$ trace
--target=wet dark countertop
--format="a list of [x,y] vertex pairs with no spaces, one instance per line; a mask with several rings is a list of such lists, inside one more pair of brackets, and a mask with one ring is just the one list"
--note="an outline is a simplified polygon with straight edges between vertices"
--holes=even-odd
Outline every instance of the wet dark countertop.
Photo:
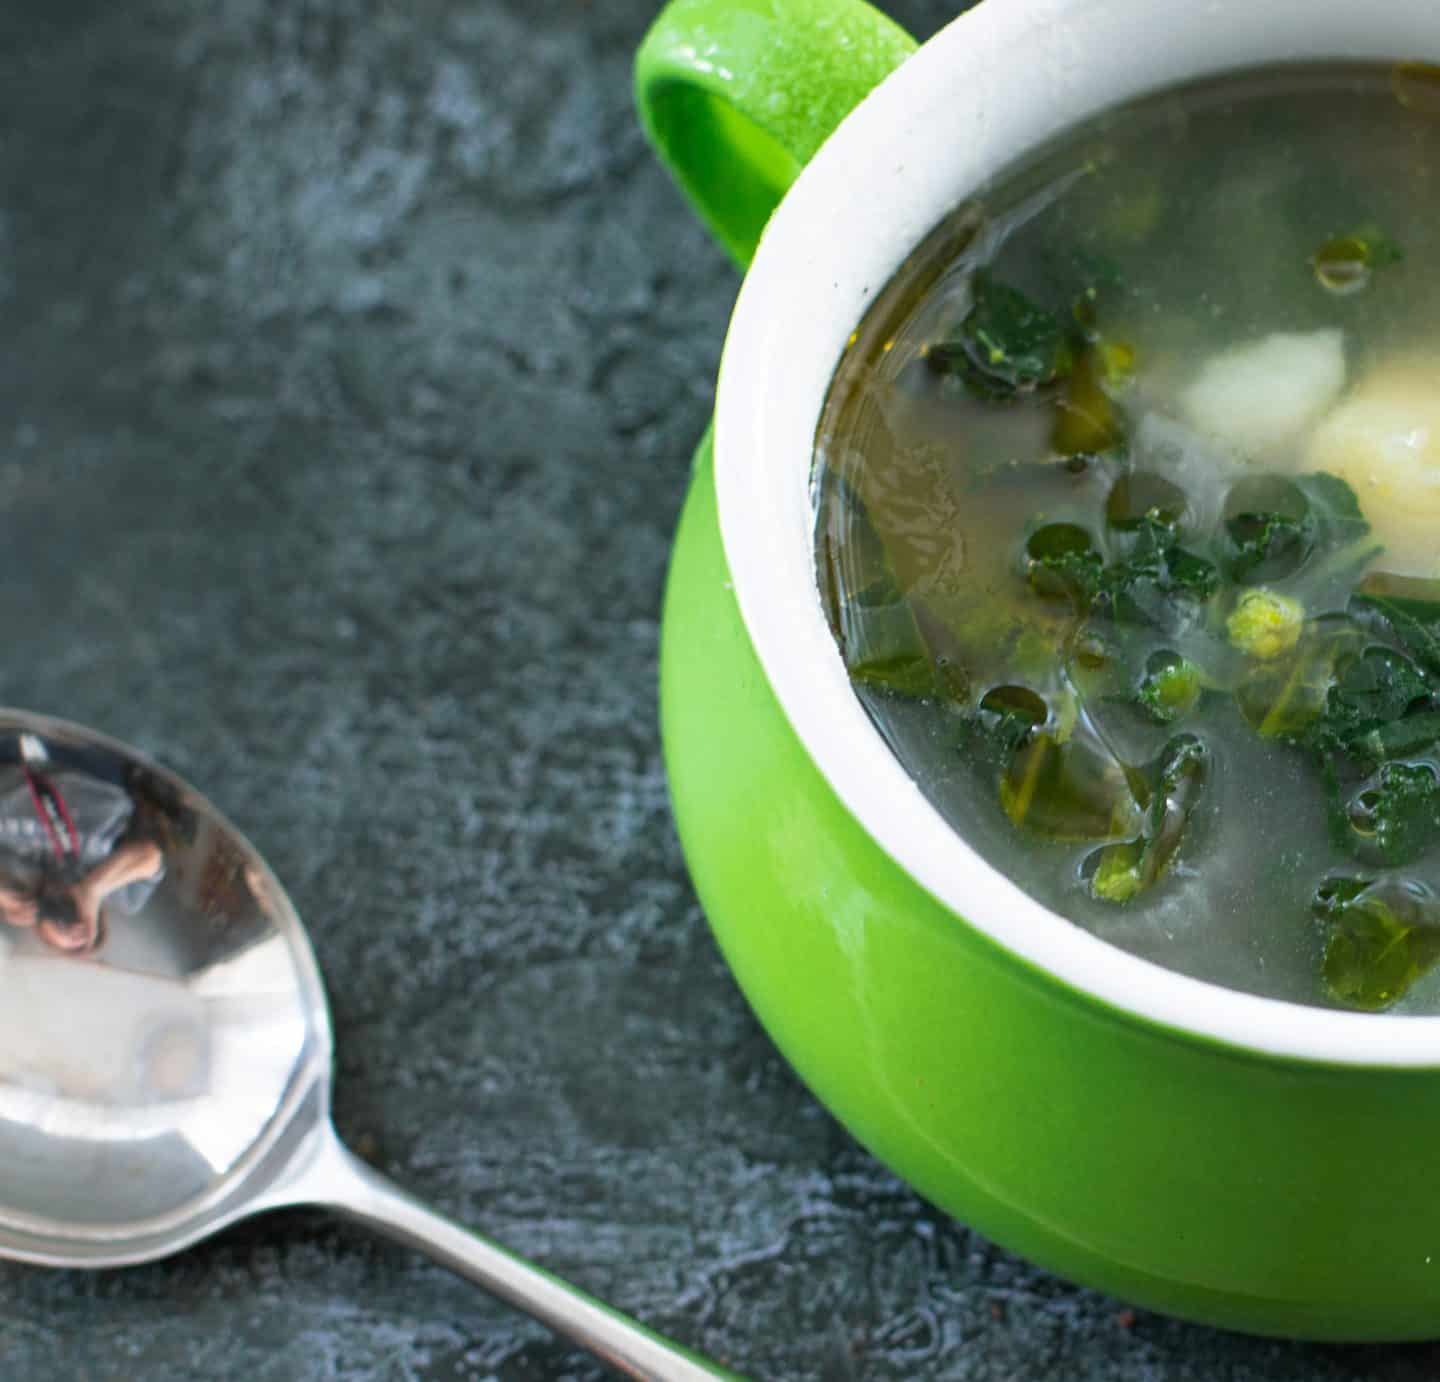
[[[343,1135],[410,1188],[686,1342],[757,1378],[1286,1382],[1417,1381],[1440,1371],[1440,1349],[1312,1347],[1229,1336],[1149,1315],[1043,1275],[930,1208],[863,1153],[787,1072],[726,974],[689,887],[668,813],[656,722],[657,615],[667,554],[737,281],[646,152],[630,109],[629,64],[655,0],[134,0],[12,0],[0,10],[0,623],[0,699],[84,721],[143,747],[204,787],[267,854],[310,924],[330,987],[339,1047],[337,1119]],[[0,1369],[7,1382],[47,1379],[580,1379],[600,1376],[584,1358],[426,1261],[313,1213],[250,1222],[167,1263],[96,1276],[0,1266]],[[891,0],[891,13],[926,34],[958,8],[937,0]]]

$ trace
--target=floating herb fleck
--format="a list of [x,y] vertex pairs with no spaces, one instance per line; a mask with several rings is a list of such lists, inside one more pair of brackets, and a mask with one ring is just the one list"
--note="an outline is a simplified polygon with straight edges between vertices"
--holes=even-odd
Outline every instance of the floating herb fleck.
[[1357,232],[1332,238],[1317,248],[1310,260],[1316,279],[1322,288],[1336,296],[1347,296],[1361,291],[1369,284],[1373,271],[1399,262],[1403,259],[1403,251],[1376,228],[1368,227]]
[[1187,658],[1169,651],[1160,651],[1150,656],[1137,693],[1137,701],[1152,719],[1161,724],[1171,724],[1183,719],[1195,708],[1202,690],[1202,680],[1199,668]]

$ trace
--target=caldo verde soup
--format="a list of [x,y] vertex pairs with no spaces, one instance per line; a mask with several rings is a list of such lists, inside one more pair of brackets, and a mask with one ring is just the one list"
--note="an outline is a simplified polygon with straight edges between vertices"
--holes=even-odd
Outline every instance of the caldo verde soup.
[[818,435],[816,556],[821,597],[858,697],[921,789],[972,846],[1038,900],[1108,941],[1191,975],[1278,998],[1370,1010],[1440,1012],[1440,70],[1402,66],[1267,69],[1151,96],[1083,127],[1006,173],[934,231],[868,313],[838,369]]

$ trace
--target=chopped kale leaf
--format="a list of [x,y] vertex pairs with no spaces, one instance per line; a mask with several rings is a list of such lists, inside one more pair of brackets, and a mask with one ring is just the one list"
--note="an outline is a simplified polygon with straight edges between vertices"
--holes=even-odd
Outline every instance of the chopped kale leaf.
[[1130,555],[1110,565],[1103,574],[1095,602],[1095,611],[1123,623],[1145,625],[1173,632],[1195,623],[1200,607],[1217,592],[1221,578],[1213,563],[1184,549],[1174,542],[1172,529],[1161,520],[1149,514],[1139,522]]
[[1191,599],[1203,603],[1218,592],[1221,582],[1220,574],[1213,563],[1178,546],[1172,546],[1166,549],[1165,556],[1168,589],[1184,594]]
[[1270,581],[1289,575],[1305,561],[1314,546],[1317,524],[1304,493],[1295,482],[1278,475],[1263,474],[1244,477],[1231,488],[1224,505],[1219,555],[1231,580],[1246,584]]
[[1349,802],[1347,816],[1355,838],[1354,852],[1394,867],[1412,862],[1440,840],[1440,774],[1428,763],[1387,762]]
[[1073,365],[1073,351],[1067,332],[1059,318],[983,270],[973,278],[974,302],[953,338],[930,347],[926,359],[931,369],[940,374],[959,374],[977,396],[1004,401],[1067,377]]
[[980,700],[976,718],[991,740],[1006,753],[1016,752],[1049,719],[1049,706],[1039,694],[1027,687],[1015,685],[992,688]]
[[1345,1005],[1368,1011],[1381,1011],[1399,1000],[1440,958],[1440,903],[1426,887],[1410,881],[1331,877],[1321,884],[1311,905],[1328,932],[1322,967],[1323,980],[1332,997]]
[[1025,547],[1025,574],[1031,588],[1044,597],[1070,599],[1079,613],[1123,624],[1177,631],[1195,624],[1202,606],[1218,592],[1222,579],[1214,563],[1177,545],[1172,526],[1161,516],[1147,512],[1121,540],[1128,541],[1128,552],[1106,564],[1089,531],[1074,523],[1047,524],[1033,532]]
[[1388,632],[1410,656],[1434,677],[1440,678],[1440,580],[1411,579],[1380,575],[1365,578],[1351,602],[1351,607],[1358,615]]
[[1222,528],[1218,536],[1218,557],[1231,579],[1243,585],[1279,581],[1317,558],[1328,557],[1357,543],[1371,531],[1352,489],[1344,480],[1323,471],[1291,478],[1274,475],[1250,475],[1235,483],[1225,500]]
[[1315,729],[1319,745],[1348,748],[1367,735],[1402,718],[1417,703],[1428,700],[1429,692],[1426,680],[1416,665],[1402,654],[1388,647],[1371,645],[1360,656],[1349,661],[1330,686],[1322,719]]
[[1181,488],[1163,476],[1149,471],[1135,470],[1121,474],[1112,486],[1106,501],[1106,521],[1110,527],[1123,532],[1136,531],[1148,521],[1170,529],[1178,528],[1185,516],[1189,500]]
[[1411,756],[1427,751],[1435,751],[1440,744],[1440,711],[1427,710],[1384,725],[1351,741],[1347,746],[1348,751],[1360,761],[1378,763]]
[[1355,492],[1344,479],[1323,471],[1297,476],[1295,483],[1307,500],[1319,526],[1321,539],[1329,547],[1344,545],[1368,534],[1370,526],[1364,515]]
[[1153,784],[1142,831],[1138,837],[1103,847],[1090,857],[1084,870],[1092,896],[1098,900],[1123,904],[1142,894],[1166,874],[1175,859],[1200,798],[1209,768],[1208,750],[1195,735],[1185,734],[1174,737],[1165,747],[1150,772]]
[[1028,580],[1032,588],[1042,596],[1070,598],[1081,608],[1088,607],[1098,591],[1102,573],[1103,560],[1087,530],[1075,523],[1054,523],[1038,528],[1027,541],[1025,554]]

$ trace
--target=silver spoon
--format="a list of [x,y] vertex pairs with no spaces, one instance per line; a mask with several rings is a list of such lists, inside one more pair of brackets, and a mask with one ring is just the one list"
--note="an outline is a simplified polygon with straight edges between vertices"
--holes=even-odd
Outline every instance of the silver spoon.
[[118,742],[51,718],[0,709],[0,1168],[0,1255],[48,1266],[101,1268],[161,1259],[251,1214],[287,1206],[322,1205],[421,1251],[577,1343],[623,1376],[676,1382],[735,1377],[420,1203],[347,1151],[330,1125],[332,1033],[319,970],[297,912],[259,855],[213,806],[185,783]]

